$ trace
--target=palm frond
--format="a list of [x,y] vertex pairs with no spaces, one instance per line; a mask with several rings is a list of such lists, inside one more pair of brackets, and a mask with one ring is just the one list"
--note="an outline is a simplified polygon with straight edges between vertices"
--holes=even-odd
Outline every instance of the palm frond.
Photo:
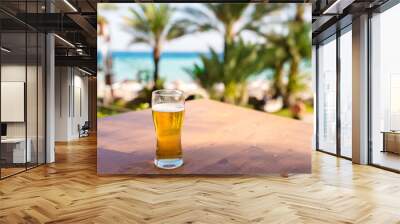
[[253,12],[251,16],[252,20],[255,21],[259,20],[267,16],[269,16],[275,12],[280,12],[278,11],[287,6],[285,5],[287,4],[275,3],[257,3],[259,4],[255,4],[255,9]]
[[209,13],[207,13],[207,11],[201,9],[201,8],[186,7],[180,10],[188,16],[193,17],[191,18],[196,18],[197,21],[202,21],[215,20],[215,18],[212,18],[213,15]]
[[149,38],[145,36],[133,36],[135,37],[131,37],[133,38],[131,39],[129,44],[131,45],[136,44],[144,44],[148,45],[152,47],[154,43],[153,44],[152,40],[149,40]]
[[213,25],[206,23],[199,23],[196,21],[189,19],[184,19],[176,20],[171,26],[168,31],[167,38],[167,40],[169,40],[180,37],[184,35],[196,33],[201,32],[206,32],[212,30],[216,30],[216,29]]

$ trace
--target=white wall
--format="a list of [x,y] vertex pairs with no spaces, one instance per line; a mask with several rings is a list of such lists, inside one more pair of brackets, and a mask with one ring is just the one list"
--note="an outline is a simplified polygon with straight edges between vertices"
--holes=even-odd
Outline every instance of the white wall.
[[55,118],[55,141],[68,141],[69,137],[68,135],[69,129],[68,118],[69,120],[69,94],[68,96],[70,81],[70,75],[69,68],[65,67],[56,67],[55,70],[55,114],[54,112]]
[[78,129],[78,125],[83,125],[88,119],[88,78],[81,72],[78,69],[70,67],[56,67],[56,76],[55,107],[55,141],[70,141],[79,137]]
[[[1,67],[1,82],[23,82],[26,86],[26,108],[24,101],[22,108],[18,108],[19,112],[25,114],[26,112],[26,120],[19,122],[3,122],[7,124],[7,138],[24,138],[25,134],[29,140],[32,158],[32,162],[44,163],[45,156],[44,155],[45,146],[44,135],[45,134],[44,127],[45,125],[43,109],[44,111],[44,85],[43,80],[44,74],[42,73],[41,66],[25,66],[25,64],[3,64]],[[16,108],[4,107],[4,105],[1,109],[3,113],[16,113]],[[25,94],[24,90],[20,90],[20,94]],[[7,94],[1,96],[7,98]],[[35,160],[39,159],[39,161]]]
[[[36,73],[36,67],[31,66],[25,67],[25,65],[17,65],[7,64],[1,66],[1,81],[11,81],[26,82],[25,78],[26,72],[26,68],[29,75],[34,72]],[[7,137],[25,137],[25,122],[7,122]],[[32,88],[27,88],[27,98],[28,96],[27,102],[28,106],[33,107],[36,112],[36,89]],[[27,118],[28,122],[34,121],[35,125],[31,124],[28,124],[28,129],[31,127],[36,130],[36,113],[27,113]],[[29,80],[29,86],[36,86],[36,80]],[[7,108],[0,108],[3,110],[7,110]],[[31,132],[28,130],[28,137]],[[34,104],[30,103],[34,102]],[[35,134],[36,136],[36,131]]]
[[[26,69],[25,65],[2,65],[1,68],[1,81],[18,81],[25,82],[25,69]],[[10,137],[25,137],[25,123],[23,122],[9,122],[11,123],[7,123],[7,136]],[[1,110],[6,110],[6,108],[1,108]]]
[[88,79],[86,76],[82,76],[82,73],[79,72],[77,76],[77,70],[74,70],[75,74],[74,75],[74,80],[73,84],[74,88],[74,93],[73,91],[74,96],[72,96],[74,100],[73,104],[74,106],[72,109],[72,122],[71,126],[73,127],[71,131],[73,132],[71,132],[74,137],[78,137],[79,133],[78,132],[78,127],[77,129],[78,124],[83,125],[85,121],[88,121]]

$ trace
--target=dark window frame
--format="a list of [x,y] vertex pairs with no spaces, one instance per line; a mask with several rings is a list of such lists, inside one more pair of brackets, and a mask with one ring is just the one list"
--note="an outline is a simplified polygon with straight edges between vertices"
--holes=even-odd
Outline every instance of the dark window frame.
[[[340,57],[340,40],[341,36],[348,32],[352,32],[352,23],[348,22],[349,17],[344,17],[345,23],[342,23],[343,26],[340,26],[340,21],[332,26],[336,26],[336,32],[330,35],[323,39],[319,40],[316,46],[316,79],[316,104],[315,108],[316,114],[316,149],[314,150],[321,152],[351,161],[352,158],[342,155],[341,150],[341,129],[340,106],[341,101],[340,92],[340,80],[341,76]],[[318,117],[319,113],[319,62],[318,50],[321,44],[325,44],[332,41],[336,41],[336,76],[336,152],[334,153],[324,150],[319,147],[319,121]]]
[[368,26],[367,35],[367,44],[368,48],[367,59],[368,64],[367,75],[368,88],[367,105],[368,109],[367,114],[368,123],[367,127],[368,137],[368,155],[367,157],[368,165],[396,173],[400,173],[400,169],[396,169],[386,166],[378,164],[373,162],[373,145],[372,114],[373,116],[372,109],[372,103],[373,105],[372,98],[373,91],[372,84],[372,40],[373,42],[372,35],[372,20],[375,14],[379,14],[383,13],[388,10],[397,5],[400,4],[400,0],[388,0],[383,4],[376,8],[372,10],[368,11],[368,19],[367,24],[368,22],[367,28]]
[[[371,58],[372,54],[372,36],[371,21],[374,13],[382,13],[400,3],[400,0],[388,0],[383,4],[376,8],[365,11],[368,15],[367,44],[368,48],[367,59],[367,89],[368,87],[367,104],[368,109],[367,112],[368,122],[367,127],[368,135],[367,139],[368,143],[368,148],[367,152],[368,156],[367,165],[375,167],[393,172],[400,173],[400,170],[399,170],[373,163],[372,124],[372,64]],[[318,116],[319,112],[318,108],[319,102],[319,85],[318,81],[319,75],[319,62],[318,51],[319,45],[330,38],[334,35],[336,35],[336,41],[337,49],[340,44],[340,36],[347,32],[348,27],[352,25],[352,23],[348,24],[343,28],[341,28],[336,24],[340,23],[340,20],[335,24],[336,28],[336,33],[332,34],[325,38],[321,40],[318,39],[317,43],[315,44],[316,48],[316,57],[315,61],[316,65],[316,104],[315,108],[316,114],[316,148],[315,150],[321,152],[341,158],[343,158],[351,161],[353,159],[348,157],[341,155],[341,150],[337,140],[336,142],[337,149],[335,153],[328,152],[323,150],[319,148],[319,125]],[[338,110],[338,104],[340,108],[340,94],[336,94],[337,99],[337,112]],[[339,51],[336,51],[337,57],[337,69],[338,67],[338,60],[340,63],[340,58]],[[338,125],[339,118],[336,119],[337,127],[339,127],[339,134],[341,130],[340,121]],[[338,134],[338,130],[336,130],[337,139],[340,144],[340,136]],[[336,85],[341,85],[337,78]],[[340,35],[337,34],[339,30]],[[335,115],[338,117],[338,113]],[[340,86],[338,89],[340,90]],[[340,65],[339,68],[340,71]],[[337,73],[338,76],[338,70]]]
[[[47,163],[47,33],[43,32],[32,27],[25,23],[24,26],[24,30],[9,32],[0,30],[0,46],[2,46],[2,33],[20,33],[21,35],[25,35],[25,85],[24,89],[25,93],[24,106],[25,132],[25,168],[22,170],[3,177],[2,169],[0,165],[0,180],[2,180],[26,171],[37,167]],[[27,142],[28,136],[27,129],[28,125],[27,106],[27,80],[28,53],[28,33],[35,35],[36,33],[36,103],[36,137],[36,143],[37,141],[36,150],[36,162],[28,165],[27,158],[27,149],[28,145]],[[43,147],[42,151],[45,155],[41,155],[43,162],[39,162],[39,93],[39,68],[38,70],[39,63],[39,53],[44,61],[42,71],[42,79],[44,91],[42,94],[42,104],[41,106],[43,110],[44,116],[40,117],[42,118],[41,122],[43,122]],[[2,53],[0,53],[0,83],[1,81]],[[43,36],[40,39],[43,45],[41,51],[39,52],[39,36]],[[43,1],[36,0],[36,4],[37,2],[36,9],[38,13],[39,11],[38,3]],[[10,16],[11,14],[8,13],[0,7],[0,11]],[[25,3],[25,13],[27,10],[27,6]],[[0,157],[1,155],[1,143],[0,145]],[[0,92],[0,101],[1,99],[1,91]],[[26,3],[28,1],[20,1]],[[0,116],[0,124],[1,122],[1,114]],[[38,35],[43,33],[44,35]],[[15,18],[17,21],[19,20]],[[1,104],[0,109],[1,111]],[[0,89],[1,90],[1,84]]]

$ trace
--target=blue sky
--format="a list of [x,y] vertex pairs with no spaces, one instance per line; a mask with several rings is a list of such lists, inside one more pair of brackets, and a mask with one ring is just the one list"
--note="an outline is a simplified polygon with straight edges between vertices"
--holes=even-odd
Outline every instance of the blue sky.
[[[133,8],[137,7],[136,3],[114,3],[119,9],[110,11],[104,10],[99,7],[99,14],[103,16],[108,20],[111,37],[111,49],[114,51],[149,51],[151,50],[149,46],[141,44],[128,45],[131,39],[130,34],[123,30],[124,20],[123,22],[123,17],[129,15],[128,8]],[[209,46],[218,52],[222,52],[223,44],[222,36],[214,31],[212,32],[199,33],[185,36],[169,42],[163,46],[163,52],[208,52]],[[267,19],[272,22],[272,24],[269,29],[272,29],[277,32],[284,32],[281,25],[277,25],[273,24],[273,21],[284,21],[293,16],[295,11],[295,4],[290,4],[288,7],[275,13]],[[254,42],[258,42],[263,41],[255,35],[249,32],[244,32],[242,37],[245,41]],[[198,3],[170,3],[173,7],[180,8],[189,6],[194,7],[203,7]],[[305,15],[306,20],[311,21],[311,4],[307,4]],[[100,47],[103,45],[102,39],[98,39],[98,43]]]

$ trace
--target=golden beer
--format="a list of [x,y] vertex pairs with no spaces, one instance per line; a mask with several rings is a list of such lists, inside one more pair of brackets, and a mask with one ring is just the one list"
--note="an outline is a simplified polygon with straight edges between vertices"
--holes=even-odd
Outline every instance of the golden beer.
[[157,90],[152,92],[152,114],[156,137],[156,156],[154,160],[155,166],[162,169],[172,169],[177,168],[183,165],[181,138],[181,133],[184,117],[184,110],[185,100],[183,92],[178,90]]
[[153,120],[155,127],[157,143],[156,154],[156,160],[167,159],[178,159],[182,158],[181,135],[181,131],[183,123],[184,112],[184,108],[177,104],[169,103],[164,104],[159,104],[153,107],[152,110]]

